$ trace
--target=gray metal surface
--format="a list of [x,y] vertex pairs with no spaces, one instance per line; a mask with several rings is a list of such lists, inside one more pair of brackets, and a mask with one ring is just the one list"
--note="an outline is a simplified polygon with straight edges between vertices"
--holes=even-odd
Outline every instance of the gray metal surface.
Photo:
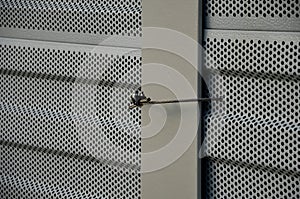
[[141,36],[141,19],[139,15],[141,7],[139,0],[117,1],[67,1],[4,1],[0,5],[1,16],[0,45],[0,170],[0,198],[116,198],[140,198],[141,138],[141,110],[128,110],[129,97],[141,84],[141,47],[139,43]]
[[40,1],[2,0],[0,4],[0,36],[55,41],[63,41],[77,43],[81,43],[113,45],[121,46],[127,45],[136,47],[140,47],[141,27],[141,6],[139,1],[126,1],[122,2],[116,1]]
[[[239,26],[230,26],[225,19],[220,26],[216,25],[214,30],[206,29],[204,38],[205,58],[205,65],[210,74],[207,96],[225,96],[224,104],[216,103],[208,107],[205,116],[204,130],[205,136],[205,147],[202,152],[202,157],[206,157],[205,170],[206,177],[203,181],[205,189],[203,194],[203,198],[292,198],[296,199],[300,198],[300,150],[299,146],[300,134],[300,63],[299,59],[300,51],[300,33],[290,31],[297,30],[297,25],[286,27],[285,32],[281,32],[280,26],[264,26],[264,30],[271,27],[272,31],[254,31],[253,26],[242,25],[246,20],[237,15],[235,20],[238,21]],[[282,13],[292,10],[299,10],[299,6],[293,1],[287,1],[291,8],[285,6]],[[273,7],[267,5],[268,1],[259,1],[266,7]],[[249,11],[251,2],[242,8]],[[236,28],[240,30],[224,30],[225,26],[229,28]],[[300,17],[298,11],[294,16]],[[294,2],[293,7],[290,2]],[[207,20],[211,20],[210,15]]]
[[[143,90],[147,96],[154,100],[167,99],[176,99],[197,98],[197,70],[193,67],[197,67],[197,48],[193,45],[190,46],[188,42],[195,44],[198,37],[198,30],[201,26],[198,17],[200,10],[198,0],[142,0],[143,12],[142,11],[143,24],[143,48],[142,55],[143,69],[142,78]],[[197,103],[189,103],[184,105],[178,104],[144,106],[142,109],[142,133],[143,137],[142,142],[142,161],[141,190],[141,199],[196,199],[198,190],[197,181],[197,153],[198,155],[196,134],[197,130]],[[191,89],[194,91],[193,94],[184,92]],[[189,49],[185,51],[182,54],[182,49]],[[189,63],[194,63],[194,66]]]
[[206,0],[204,11],[205,10],[206,21],[205,19],[206,28],[217,29],[237,29],[250,30],[248,29],[257,30],[267,30],[272,31],[276,30],[281,31],[300,31],[300,0],[264,0],[254,0],[250,1],[242,0]]

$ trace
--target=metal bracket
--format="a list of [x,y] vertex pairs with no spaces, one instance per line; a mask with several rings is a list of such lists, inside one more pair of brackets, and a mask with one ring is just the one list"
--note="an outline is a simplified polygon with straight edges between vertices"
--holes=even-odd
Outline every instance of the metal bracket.
[[180,103],[194,102],[213,101],[222,101],[223,99],[223,97],[217,98],[203,98],[191,99],[173,100],[154,101],[151,100],[151,98],[146,97],[143,91],[136,91],[131,97],[131,104],[129,105],[129,109],[137,108],[140,107],[140,108],[145,105],[161,104]]

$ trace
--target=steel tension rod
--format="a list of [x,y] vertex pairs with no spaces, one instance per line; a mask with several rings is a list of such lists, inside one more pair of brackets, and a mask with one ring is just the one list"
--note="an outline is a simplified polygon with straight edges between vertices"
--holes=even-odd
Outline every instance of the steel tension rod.
[[143,92],[136,91],[131,97],[131,104],[129,105],[129,109],[131,109],[144,106],[145,105],[161,104],[180,103],[194,102],[213,101],[222,101],[223,99],[223,97],[217,98],[203,98],[191,99],[173,100],[172,100],[152,101],[151,98],[146,97]]

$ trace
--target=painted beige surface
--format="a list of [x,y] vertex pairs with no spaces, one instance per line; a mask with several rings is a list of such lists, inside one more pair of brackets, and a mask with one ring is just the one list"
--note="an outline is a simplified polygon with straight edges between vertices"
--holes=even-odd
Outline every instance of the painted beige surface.
[[[142,174],[142,199],[197,199],[197,147],[195,138],[193,143],[181,157],[167,167],[151,172]],[[198,0],[143,0],[143,27],[161,27],[176,30],[185,34],[196,40],[198,35]],[[142,144],[142,152],[145,153],[157,150],[164,146],[172,141],[176,135],[180,121],[180,117],[181,111],[185,111],[190,119],[189,128],[184,129],[187,134],[197,132],[197,123],[195,122],[197,115],[195,114],[196,104],[187,104],[180,109],[178,105],[166,105],[152,108],[164,108],[167,115],[166,122],[161,131],[151,138],[143,139]],[[197,71],[185,60],[181,57],[172,53],[156,49],[143,49],[143,64],[152,63],[158,63],[167,65],[179,72],[189,81],[195,91],[197,91]],[[153,99],[174,99],[175,95],[168,88],[161,86],[152,84],[143,86],[143,89],[147,95]],[[145,126],[151,122],[149,115],[149,107],[143,107],[142,112],[142,125]],[[142,165],[145,163],[142,160]]]

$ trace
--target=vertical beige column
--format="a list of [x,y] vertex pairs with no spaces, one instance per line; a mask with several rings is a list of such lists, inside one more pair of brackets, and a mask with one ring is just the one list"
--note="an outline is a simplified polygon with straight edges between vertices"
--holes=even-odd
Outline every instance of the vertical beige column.
[[[146,106],[142,108],[142,125],[144,126],[142,134],[145,138],[142,141],[142,154],[148,154],[155,150],[160,157],[152,161],[147,159],[142,159],[142,167],[147,169],[142,172],[142,199],[197,199],[197,140],[196,136],[197,128],[197,103],[190,103],[181,106],[174,104],[158,106]],[[198,20],[198,0],[142,0],[143,18],[143,28],[152,27],[171,29],[175,33],[184,34],[191,41],[197,42],[199,25]],[[166,85],[153,84],[147,84],[152,77],[155,82],[159,78],[164,78],[164,74],[154,73],[146,73],[150,63],[157,63],[161,66],[164,65],[180,74],[191,86],[195,93],[197,93],[197,70],[193,64],[189,63],[189,58],[186,59],[185,55],[177,54],[165,49],[149,49],[143,49],[143,84],[143,89],[147,95],[153,99],[172,99],[176,98],[176,93]],[[172,157],[173,153],[179,153],[175,150],[188,142],[182,138],[182,143],[175,142],[178,145],[172,147],[176,148],[167,154],[159,154],[159,151],[168,145],[172,145],[179,132],[182,116],[189,122],[182,130],[187,137],[195,136],[185,151],[174,161],[160,168],[156,168],[157,165],[155,161],[168,161],[168,157]],[[173,35],[169,35],[175,47],[179,49],[185,39],[178,41],[174,39]],[[182,82],[172,79],[174,86],[178,88],[186,89]],[[145,135],[145,127],[148,125],[159,132],[148,132]],[[166,79],[176,77],[171,75],[165,75]],[[149,169],[149,164],[153,165],[153,170]],[[197,97],[197,95],[193,96],[186,96],[186,98]],[[161,39],[158,33],[157,40]],[[153,114],[151,119],[151,108]],[[152,127],[157,125],[157,129]],[[162,123],[165,123],[161,128]],[[142,47],[148,47],[147,45]]]

